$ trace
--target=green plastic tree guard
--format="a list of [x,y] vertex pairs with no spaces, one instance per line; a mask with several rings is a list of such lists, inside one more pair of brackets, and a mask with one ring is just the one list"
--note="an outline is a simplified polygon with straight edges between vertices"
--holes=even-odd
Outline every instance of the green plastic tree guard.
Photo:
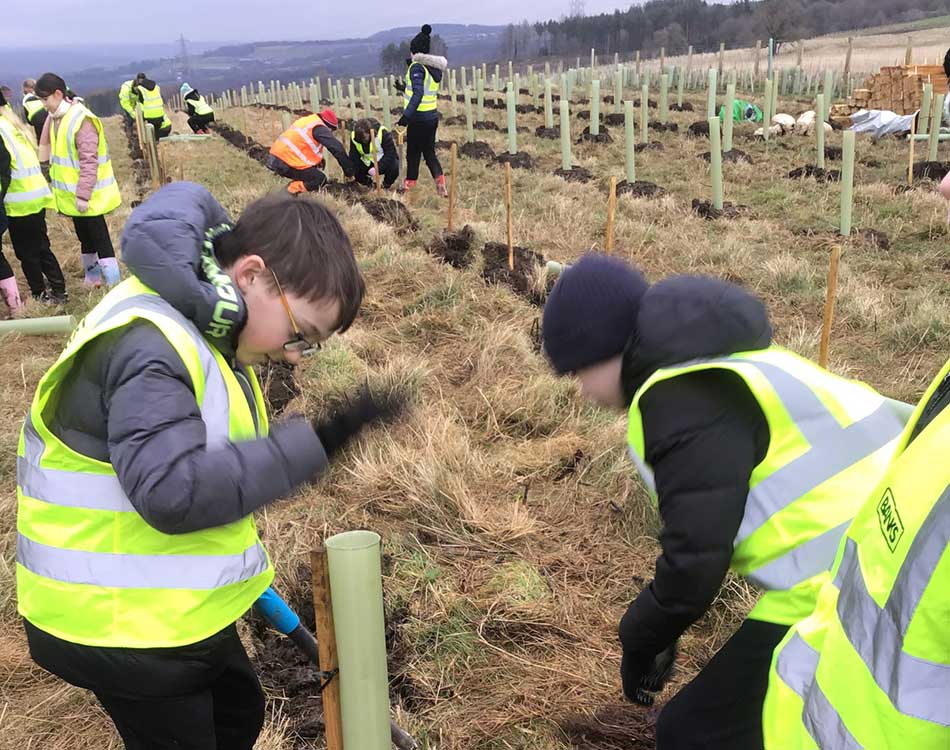
[[681,109],[683,105],[684,89],[685,79],[683,67],[679,67],[677,70],[677,106]]
[[329,574],[339,671],[339,685],[344,747],[362,750],[391,750],[390,711],[382,588],[379,535],[370,531],[350,531],[328,538],[325,542]]
[[26,335],[43,335],[71,333],[75,328],[78,322],[73,315],[35,318],[25,318],[0,321],[0,335],[15,333]]
[[937,158],[940,128],[942,118],[945,94],[938,94],[933,100],[930,127],[930,133],[929,152],[928,157],[929,161],[936,161]]
[[719,117],[711,117],[708,121],[709,127],[710,149],[710,157],[713,205],[715,209],[722,210],[723,206],[722,152],[721,150],[720,121]]
[[847,129],[843,134],[841,188],[840,230],[840,234],[845,237],[850,236],[852,224],[853,188],[855,149],[855,132]]
[[554,125],[553,120],[552,91],[550,79],[546,77],[544,87],[544,108],[545,128],[551,129]]
[[615,71],[614,80],[614,113],[617,114],[621,113],[623,93],[623,71],[619,68]]
[[668,122],[669,116],[668,99],[669,79],[669,75],[664,73],[660,78],[659,111],[659,121],[664,125]]
[[508,133],[508,152],[511,156],[517,153],[516,108],[516,102],[513,84],[509,81],[507,93],[507,111]]
[[477,81],[476,91],[477,101],[477,120],[482,122],[485,118],[484,107],[484,81],[479,77]]
[[590,133],[595,136],[599,134],[600,124],[600,80],[595,78],[591,82],[591,88]]
[[931,83],[924,83],[920,111],[923,115],[918,118],[918,135],[927,135],[929,132],[929,114],[931,110],[933,91],[933,87]]
[[625,156],[626,180],[629,185],[636,181],[635,158],[635,148],[634,119],[633,102],[629,100],[623,102],[624,110],[625,136]]
[[649,89],[647,84],[643,84],[641,88],[640,124],[640,139],[643,144],[648,143],[649,137],[648,129],[649,121],[648,99],[649,95]]
[[710,68],[708,72],[707,91],[707,116],[710,118],[717,116],[716,106],[717,98],[717,72],[715,68]]
[[733,133],[734,119],[733,115],[734,103],[736,92],[736,83],[730,83],[727,85],[726,98],[724,104],[724,108],[725,118],[722,124],[723,131],[722,138],[722,144],[723,152],[729,153],[733,147]]
[[772,102],[772,82],[771,78],[766,78],[764,85],[765,89],[763,98],[764,106],[763,137],[766,142],[770,140],[770,130],[773,114],[771,110]]
[[570,121],[569,116],[569,102],[566,97],[562,97],[559,102],[560,114],[560,127],[562,162],[562,169],[566,171],[572,169],[571,146]]
[[816,97],[816,114],[815,123],[816,129],[817,159],[816,163],[818,167],[824,169],[825,165],[825,132],[824,128],[825,114],[825,95],[820,93]]

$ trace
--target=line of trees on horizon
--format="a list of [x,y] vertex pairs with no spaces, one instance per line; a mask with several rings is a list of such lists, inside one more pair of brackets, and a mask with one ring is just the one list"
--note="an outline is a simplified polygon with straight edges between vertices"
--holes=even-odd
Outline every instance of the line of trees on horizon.
[[889,24],[915,21],[950,12],[950,0],[739,0],[731,4],[715,4],[700,0],[651,0],[641,5],[633,5],[626,10],[587,16],[576,10],[583,4],[572,3],[572,15],[560,19],[533,23],[510,24],[504,33],[500,51],[502,58],[514,60],[539,57],[585,55],[593,46],[601,55],[626,54],[639,50],[646,56],[655,56],[663,47],[669,55],[684,54],[691,44],[697,52],[715,51],[723,41],[728,48],[752,46],[758,40],[775,39],[776,50],[784,43],[820,35]]

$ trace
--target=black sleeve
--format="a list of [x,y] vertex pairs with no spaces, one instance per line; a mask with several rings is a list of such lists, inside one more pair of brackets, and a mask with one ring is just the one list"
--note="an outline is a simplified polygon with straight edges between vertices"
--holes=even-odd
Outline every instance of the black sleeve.
[[12,160],[10,154],[5,145],[2,139],[0,139],[0,202],[4,199],[11,181],[12,165]]
[[313,138],[332,154],[339,164],[347,177],[352,177],[355,173],[354,167],[346,153],[345,148],[335,137],[330,129],[324,125],[318,125],[313,128],[312,132]]
[[397,154],[395,140],[391,131],[387,129],[383,134],[382,139],[382,154],[381,159],[388,157],[396,158]]
[[268,437],[207,447],[206,431],[187,371],[163,333],[145,321],[97,339],[89,355],[100,358],[103,408],[106,412],[109,456],[123,489],[138,513],[153,527],[168,534],[184,533],[231,523],[284,496],[300,484],[313,479],[327,464],[327,456],[312,426],[301,418],[273,426]]
[[647,462],[653,467],[662,524],[660,536],[661,554],[657,559],[654,579],[635,599],[621,621],[620,636],[625,651],[649,659],[669,645],[706,612],[719,591],[731,561],[734,541],[744,512],[752,470],[764,457],[768,444],[768,425],[752,393],[737,375],[723,371],[704,371],[663,381],[650,388],[641,401]]

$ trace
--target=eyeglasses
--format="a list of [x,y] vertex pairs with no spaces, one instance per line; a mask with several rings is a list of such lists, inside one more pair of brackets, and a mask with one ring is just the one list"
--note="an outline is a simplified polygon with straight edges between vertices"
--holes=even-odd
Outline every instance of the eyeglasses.
[[287,352],[293,352],[298,354],[302,357],[307,357],[312,355],[321,350],[322,346],[320,342],[312,343],[307,340],[300,331],[288,302],[287,298],[273,269],[270,269],[279,293],[280,299],[289,319],[294,333],[294,337],[283,344],[283,350]]

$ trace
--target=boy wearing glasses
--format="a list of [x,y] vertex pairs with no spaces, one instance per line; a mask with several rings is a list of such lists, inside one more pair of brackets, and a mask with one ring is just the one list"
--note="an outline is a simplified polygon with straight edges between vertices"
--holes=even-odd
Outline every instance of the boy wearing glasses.
[[179,181],[162,189],[131,214],[122,237],[123,257],[133,275],[117,286],[86,316],[57,361],[41,380],[22,432],[18,453],[17,595],[33,660],[72,684],[92,690],[113,720],[127,748],[252,749],[263,722],[265,697],[234,626],[272,581],[274,570],[255,529],[253,513],[320,474],[335,453],[367,423],[391,419],[399,409],[397,398],[363,392],[326,422],[311,423],[298,417],[269,427],[264,401],[252,366],[269,360],[295,363],[318,350],[322,341],[352,325],[365,289],[347,236],[337,219],[320,203],[275,194],[251,203],[233,226],[223,209],[203,187]]

